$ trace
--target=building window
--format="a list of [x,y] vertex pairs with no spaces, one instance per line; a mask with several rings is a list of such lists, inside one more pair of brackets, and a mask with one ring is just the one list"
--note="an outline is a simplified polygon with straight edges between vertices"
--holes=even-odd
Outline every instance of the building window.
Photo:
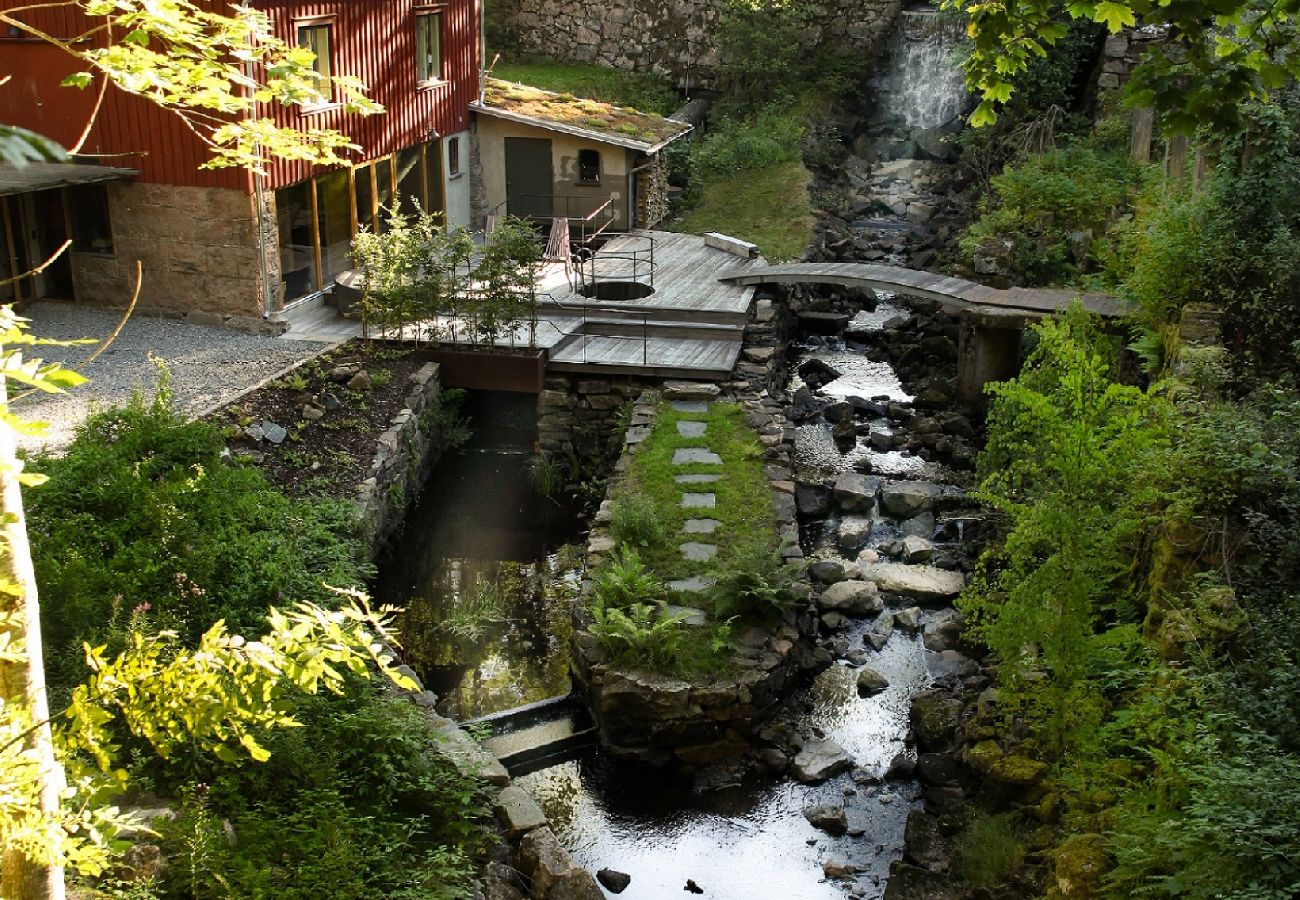
[[416,67],[417,81],[422,84],[436,82],[442,80],[441,33],[442,13],[434,12],[425,12],[416,14]]
[[327,104],[332,96],[330,80],[332,75],[331,60],[331,28],[329,24],[310,24],[297,27],[298,45],[310,51],[316,56],[311,68],[320,76],[318,87]]
[[458,177],[461,173],[460,148],[460,141],[459,137],[454,136],[449,138],[447,142],[448,170],[449,177]]
[[600,155],[599,151],[588,149],[579,150],[577,159],[578,173],[578,182],[588,184],[600,184]]
[[69,188],[67,206],[73,244],[72,249],[79,252],[106,254],[114,253],[107,189],[102,183]]

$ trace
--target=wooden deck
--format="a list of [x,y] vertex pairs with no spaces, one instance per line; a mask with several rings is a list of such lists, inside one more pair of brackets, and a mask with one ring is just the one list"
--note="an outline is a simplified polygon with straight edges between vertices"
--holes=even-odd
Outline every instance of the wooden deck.
[[[537,280],[541,299],[535,336],[525,327],[494,342],[500,346],[536,346],[548,350],[548,370],[610,374],[645,374],[659,377],[716,380],[728,378],[737,360],[756,288],[751,285],[722,283],[718,276],[763,265],[762,259],[747,260],[705,245],[701,236],[661,232],[639,231],[612,239],[596,256],[597,274],[603,279],[634,279],[649,283],[648,256],[640,257],[636,273],[621,255],[631,248],[653,246],[653,293],[639,300],[615,301],[587,298],[574,291],[573,274],[563,263],[548,263]],[[284,317],[290,326],[281,339],[338,342],[361,335],[360,322],[341,318],[331,306],[311,305],[289,311]],[[451,321],[440,319],[438,331],[446,336]]]
[[819,283],[868,288],[934,300],[954,307],[1037,315],[1048,315],[1065,309],[1077,298],[1088,309],[1104,317],[1123,316],[1128,310],[1120,299],[1105,294],[1080,292],[1063,289],[995,288],[957,278],[899,267],[873,264],[838,263],[796,263],[772,266],[741,266],[720,276],[724,283],[739,285],[755,285],[765,283]]

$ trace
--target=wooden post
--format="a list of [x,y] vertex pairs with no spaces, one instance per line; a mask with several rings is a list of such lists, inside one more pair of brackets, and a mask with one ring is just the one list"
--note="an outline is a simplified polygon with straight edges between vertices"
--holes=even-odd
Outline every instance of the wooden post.
[[1147,108],[1133,110],[1131,121],[1130,155],[1133,160],[1141,162],[1149,162],[1151,158],[1151,146],[1154,132],[1155,116],[1154,109]]

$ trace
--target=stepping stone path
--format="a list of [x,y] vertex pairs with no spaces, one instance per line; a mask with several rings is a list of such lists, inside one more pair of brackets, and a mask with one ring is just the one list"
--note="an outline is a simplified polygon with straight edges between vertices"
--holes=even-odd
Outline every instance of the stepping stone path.
[[720,480],[722,476],[718,474],[689,474],[683,475],[675,476],[674,481],[679,484],[695,484],[712,483]]
[[698,447],[680,448],[675,451],[672,461],[673,465],[704,464],[709,465],[722,465],[721,457],[706,448]]
[[[722,458],[706,446],[678,448],[674,453],[672,461],[673,466],[706,465],[722,465]],[[690,561],[707,562],[716,557],[719,548],[714,543],[687,541],[678,546],[683,558]],[[684,490],[680,507],[690,509],[710,509],[716,507],[716,493]],[[711,518],[690,518],[683,524],[682,532],[687,535],[712,535],[722,522]],[[715,580],[702,575],[669,583],[669,589],[688,592],[701,592],[714,585]],[[677,433],[682,437],[707,442],[707,422],[684,420],[677,422]],[[723,476],[719,474],[692,474],[675,475],[674,482],[686,486],[708,484],[719,481]],[[671,403],[673,409],[684,413],[699,414],[708,413],[709,403],[701,400],[676,400]]]
[[716,579],[698,575],[686,579],[676,580],[668,582],[667,586],[670,590],[682,592],[697,593],[702,592],[716,585]]

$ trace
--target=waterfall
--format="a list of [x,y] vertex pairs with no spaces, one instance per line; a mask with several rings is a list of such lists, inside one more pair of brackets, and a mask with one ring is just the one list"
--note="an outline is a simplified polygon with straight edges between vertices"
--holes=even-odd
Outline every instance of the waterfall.
[[910,129],[925,129],[943,126],[953,122],[965,109],[967,98],[960,62],[965,37],[961,21],[939,16],[934,10],[903,10],[899,16],[899,24],[891,40],[886,71],[873,80],[879,102],[878,115],[883,119]]

